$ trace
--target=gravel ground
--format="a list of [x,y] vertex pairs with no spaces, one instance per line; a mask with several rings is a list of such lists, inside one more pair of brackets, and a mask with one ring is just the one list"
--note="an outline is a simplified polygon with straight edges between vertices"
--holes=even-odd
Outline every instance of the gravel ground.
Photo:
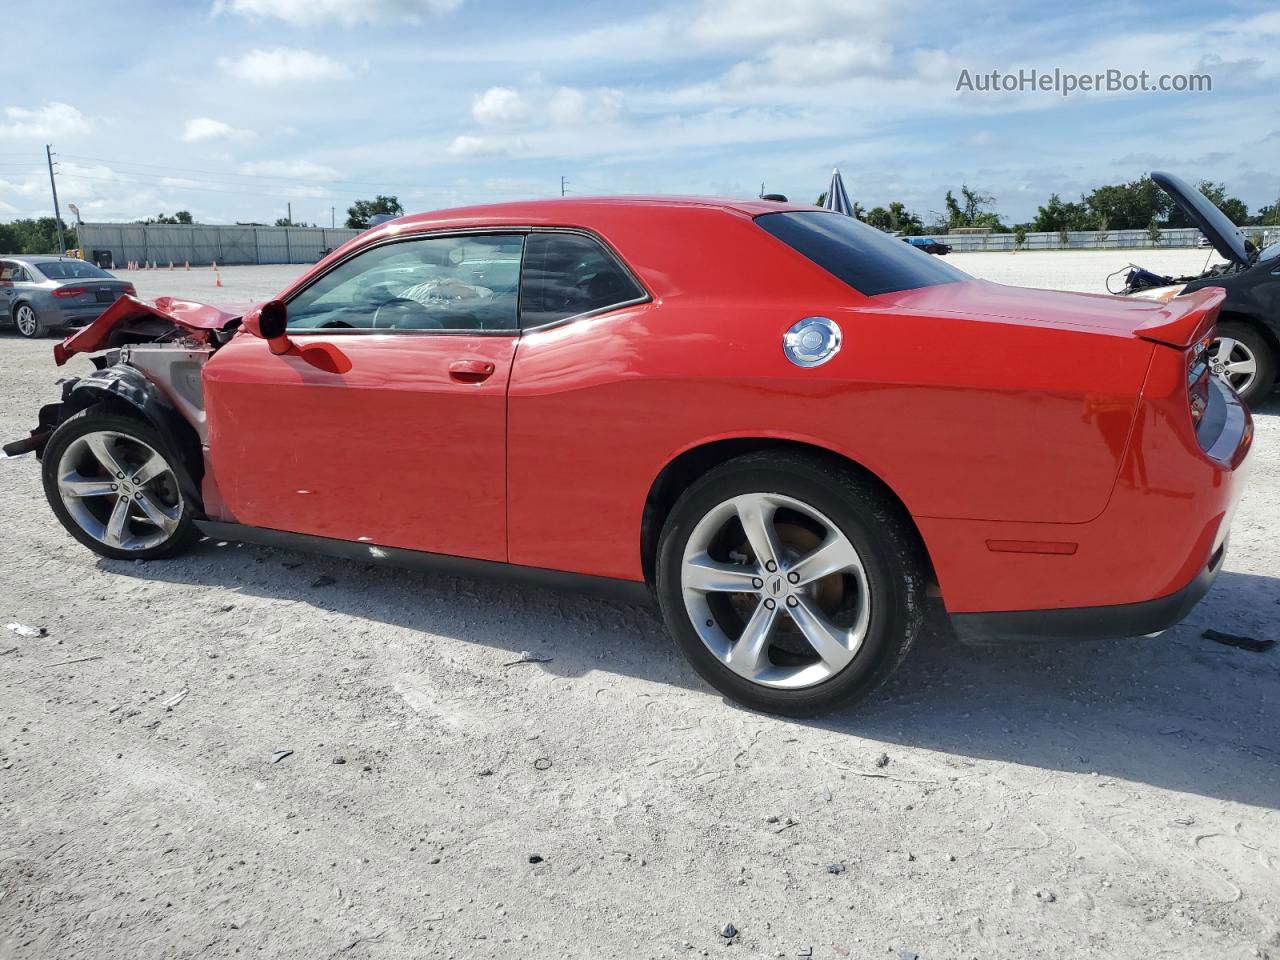
[[[367,567],[274,550],[206,542],[186,558],[140,565],[98,560],[59,529],[45,504],[33,458],[0,461],[0,526],[5,532],[0,620],[43,626],[49,635],[30,639],[0,628],[0,958],[280,957],[301,958],[763,956],[973,958],[1106,957],[1280,958],[1280,653],[1253,654],[1201,639],[1205,627],[1266,638],[1280,634],[1275,531],[1280,520],[1280,400],[1260,410],[1252,483],[1238,513],[1226,572],[1188,621],[1158,639],[973,650],[957,645],[940,619],[881,695],[859,709],[808,723],[773,719],[730,706],[696,681],[650,611],[554,593]],[[1196,269],[1203,258],[1193,251],[971,254],[950,258],[970,272],[1010,282],[1099,290],[1101,275],[1133,258],[1165,270]],[[0,333],[0,438],[23,436],[58,375],[49,347]],[[131,274],[145,297],[171,292],[241,302],[270,295],[301,268],[226,268],[218,291],[208,270]],[[512,664],[524,650],[547,662]]]

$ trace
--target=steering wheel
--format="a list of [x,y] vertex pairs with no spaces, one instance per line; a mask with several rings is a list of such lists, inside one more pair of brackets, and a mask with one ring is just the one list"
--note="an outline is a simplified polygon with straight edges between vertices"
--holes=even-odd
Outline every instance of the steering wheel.
[[400,324],[396,321],[402,321],[412,316],[414,323],[410,329],[442,329],[443,325],[440,319],[427,307],[418,301],[401,297],[394,297],[380,304],[374,312],[372,327],[396,328]]

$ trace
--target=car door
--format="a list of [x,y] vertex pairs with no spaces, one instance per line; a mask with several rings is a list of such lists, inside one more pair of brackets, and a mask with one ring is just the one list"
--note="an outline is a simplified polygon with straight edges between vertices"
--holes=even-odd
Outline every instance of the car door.
[[11,261],[0,261],[0,315],[6,320],[11,322],[13,318],[12,312],[15,301],[15,277],[17,273],[17,265]]
[[518,336],[517,305],[523,234],[510,232],[409,238],[369,246],[292,294],[288,300],[290,352],[275,356],[264,341],[241,331],[204,366],[210,476],[204,482],[227,521],[291,532],[489,560],[506,561],[505,480],[506,390]]

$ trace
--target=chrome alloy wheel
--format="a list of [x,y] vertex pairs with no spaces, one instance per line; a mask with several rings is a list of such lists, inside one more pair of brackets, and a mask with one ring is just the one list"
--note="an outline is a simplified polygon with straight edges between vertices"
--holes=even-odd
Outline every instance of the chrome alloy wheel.
[[1227,337],[1219,337],[1212,342],[1209,351],[1209,363],[1211,372],[1233,388],[1237,393],[1242,394],[1250,388],[1257,374],[1257,359],[1251,349],[1242,341]]
[[33,308],[27,304],[21,304],[15,312],[15,323],[22,336],[31,337],[35,336],[39,329],[39,324],[37,316]]
[[827,517],[801,501],[777,494],[749,493],[722,502],[703,516],[687,540],[681,570],[681,587],[686,610],[701,641],[723,665],[753,683],[773,688],[797,689],[816,685],[836,675],[854,659],[867,635],[872,601],[862,560],[849,538]]
[[148,444],[122,433],[99,430],[77,438],[68,445],[58,464],[57,477],[58,494],[68,514],[91,538],[116,549],[141,551],[164,543],[177,529],[182,517],[183,502],[176,476],[166,460]]

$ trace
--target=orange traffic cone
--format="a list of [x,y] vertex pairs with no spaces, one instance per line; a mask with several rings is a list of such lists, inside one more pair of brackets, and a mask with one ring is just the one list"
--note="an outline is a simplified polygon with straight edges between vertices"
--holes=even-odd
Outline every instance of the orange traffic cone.
[[218,266],[215,259],[212,262],[212,268],[215,272],[216,271],[218,270]]
[[215,269],[215,287],[219,287],[219,288],[223,286],[221,279],[220,272]]
[[190,269],[189,261],[184,261],[184,270],[189,271]]
[[169,263],[169,269],[170,271],[174,270],[174,264],[172,260],[170,260]]

